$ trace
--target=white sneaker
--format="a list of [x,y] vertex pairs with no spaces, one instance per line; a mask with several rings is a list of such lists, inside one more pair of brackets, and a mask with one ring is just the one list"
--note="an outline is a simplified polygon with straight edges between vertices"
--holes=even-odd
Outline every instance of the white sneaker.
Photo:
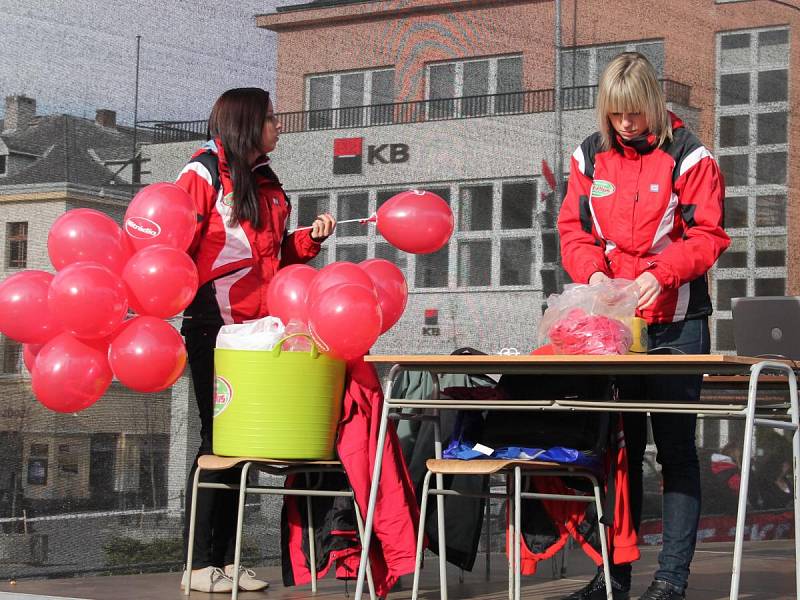
[[[221,592],[222,593],[230,593],[233,589],[233,582],[219,567],[209,566],[208,567],[193,571],[191,579],[191,590],[209,593]],[[188,574],[185,570],[181,582],[181,589],[185,591],[188,579]]]
[[[266,581],[256,578],[255,572],[240,565],[239,572],[239,589],[242,591],[258,591],[266,589],[270,584]],[[234,565],[230,564],[225,567],[225,574],[232,582],[234,573],[233,569]]]

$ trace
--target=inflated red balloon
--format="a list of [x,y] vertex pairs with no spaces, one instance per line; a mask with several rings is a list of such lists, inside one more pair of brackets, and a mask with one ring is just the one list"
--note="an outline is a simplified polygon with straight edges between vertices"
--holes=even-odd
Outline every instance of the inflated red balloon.
[[94,404],[106,391],[112,380],[112,373],[108,363],[107,354],[93,344],[84,342],[67,333],[62,333],[43,346],[37,355],[31,381],[33,392],[39,402],[51,410],[68,413],[82,410]]
[[322,351],[341,359],[348,360],[362,355],[369,351],[381,332],[381,313],[377,298],[370,289],[359,285],[344,284],[325,290],[309,307],[309,330],[315,341]]
[[93,261],[104,265],[114,272],[120,275],[128,257],[128,252],[125,246],[125,236],[121,229],[110,217],[99,211],[90,209],[75,209],[66,212],[55,221],[49,232],[47,242],[48,252],[51,262],[56,269],[60,270],[69,264],[81,261]]
[[139,316],[127,322],[122,330],[112,341],[108,353],[110,365],[114,374],[123,385],[140,392],[154,392],[162,390],[174,384],[184,370],[187,360],[186,350],[181,335],[168,323],[155,317],[147,316]]
[[358,285],[370,290],[377,297],[377,292],[373,283],[368,274],[355,263],[344,261],[338,261],[329,264],[320,269],[311,283],[307,294],[306,301],[309,307],[327,290],[337,286],[345,284]]
[[306,297],[312,281],[317,275],[317,270],[306,264],[293,264],[280,269],[271,281],[268,288],[267,300],[270,315],[281,319],[284,324],[288,324],[292,319],[307,322],[307,310]]
[[44,344],[23,344],[23,361],[28,372],[32,373],[35,366],[35,359]]
[[135,253],[128,261],[122,274],[122,278],[127,287],[130,306],[137,314],[154,316],[166,319],[181,313],[191,302],[197,292],[199,279],[197,269],[191,258],[184,252],[175,248],[159,244],[144,248]]
[[452,212],[446,201],[431,192],[420,190],[409,190],[395,195],[380,206],[377,212],[377,228],[386,240],[399,249],[410,253],[423,254],[436,252],[447,243],[454,229],[454,220]]
[[376,288],[382,315],[382,333],[391,328],[399,319],[402,315],[406,306],[408,295],[407,283],[401,270],[394,264],[388,260],[375,258],[364,261],[358,264],[371,278]]
[[51,339],[63,330],[63,326],[50,311],[48,305],[48,292],[54,275],[40,270],[26,270],[10,276],[0,284],[0,332],[10,338],[22,343],[41,344]]
[[110,335],[122,321],[128,310],[128,301],[125,286],[121,278],[101,264],[92,262],[79,262],[67,266],[56,275],[51,283],[48,298],[48,304],[51,312],[61,323],[65,329],[80,338],[97,339]]
[[157,183],[149,185],[138,192],[132,200],[125,214],[124,230],[136,251],[153,244],[164,244],[183,251],[187,250],[193,238],[197,223],[197,214],[194,202],[189,194],[177,185],[170,183]]

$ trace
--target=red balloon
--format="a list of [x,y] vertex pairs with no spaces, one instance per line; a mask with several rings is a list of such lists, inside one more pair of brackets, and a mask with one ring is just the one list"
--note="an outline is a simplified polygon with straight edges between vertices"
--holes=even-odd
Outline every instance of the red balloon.
[[26,270],[10,276],[0,284],[0,332],[19,342],[39,344],[46,342],[62,331],[63,327],[48,308],[48,291],[54,275],[40,270]]
[[112,341],[109,350],[109,360],[113,373],[122,384],[134,390],[142,392],[153,392],[160,391],[174,384],[184,370],[187,360],[186,350],[181,335],[168,323],[158,318],[150,316],[139,316],[127,322],[122,330]]
[[362,355],[369,351],[381,332],[381,313],[377,298],[370,289],[359,285],[343,284],[329,289],[323,294],[319,295],[309,307],[309,330],[315,341],[322,351],[341,359],[348,360]]
[[385,202],[377,211],[377,228],[386,240],[399,249],[410,253],[421,254],[433,253],[442,248],[448,241],[454,229],[454,218],[449,205],[439,196],[430,192],[421,190],[409,190],[395,195]]
[[327,265],[318,271],[316,276],[311,282],[306,299],[306,302],[309,307],[327,290],[336,286],[345,284],[358,285],[370,290],[377,297],[377,292],[371,278],[355,263],[344,261],[338,261]]
[[317,275],[317,270],[306,264],[293,264],[279,270],[269,284],[267,298],[270,315],[277,317],[286,325],[293,319],[303,322],[307,322],[307,310],[306,297],[312,281]]
[[107,214],[91,209],[75,209],[66,212],[57,219],[49,231],[47,243],[49,257],[56,270],[60,270],[69,264],[81,261],[99,262],[114,272],[120,275],[128,257],[124,235],[121,228]]
[[70,413],[82,410],[94,404],[106,391],[112,380],[112,373],[108,363],[107,354],[94,345],[77,339],[68,333],[62,333],[46,344],[38,353],[32,375],[32,389],[38,401],[51,410]]
[[369,276],[373,282],[377,291],[379,303],[382,315],[382,326],[381,333],[385,332],[393,326],[402,315],[406,306],[408,295],[407,283],[401,270],[393,263],[384,259],[369,259],[358,264]]
[[128,308],[128,301],[124,283],[120,277],[101,264],[90,262],[79,262],[67,266],[56,275],[51,284],[48,296],[48,304],[52,313],[61,323],[65,329],[80,338],[97,339],[110,335],[124,318]]
[[146,247],[134,254],[127,263],[122,274],[122,278],[127,287],[130,306],[137,314],[154,316],[166,319],[181,313],[192,301],[198,289],[199,276],[195,264],[185,252],[169,246],[159,244]]
[[183,251],[187,250],[194,236],[197,223],[197,214],[194,202],[190,195],[177,185],[170,183],[158,183],[149,185],[138,192],[132,200],[125,214],[124,230],[136,251],[153,244],[164,244]]
[[23,361],[29,373],[32,373],[35,366],[36,357],[44,344],[23,344]]

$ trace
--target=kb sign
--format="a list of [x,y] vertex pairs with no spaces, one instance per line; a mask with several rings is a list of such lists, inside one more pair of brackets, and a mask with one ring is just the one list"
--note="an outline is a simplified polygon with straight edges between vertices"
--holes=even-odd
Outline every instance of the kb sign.
[[[363,170],[363,154],[364,138],[340,138],[334,140],[333,174],[361,174]],[[367,145],[367,161],[368,165],[406,163],[409,159],[409,145],[401,143],[389,143],[377,145]]]

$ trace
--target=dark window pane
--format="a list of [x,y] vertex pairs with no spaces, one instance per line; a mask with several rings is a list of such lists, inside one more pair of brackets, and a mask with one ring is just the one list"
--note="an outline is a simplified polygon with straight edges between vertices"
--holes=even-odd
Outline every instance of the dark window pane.
[[514,57],[510,58],[497,59],[497,77],[496,90],[498,94],[522,91],[522,57]]
[[776,152],[774,153],[763,153],[757,154],[756,173],[756,184],[782,184],[786,182],[787,152]]
[[616,56],[621,53],[626,51],[625,45],[616,45],[597,48],[596,57],[596,71],[598,79],[609,62]]
[[787,142],[787,113],[783,112],[767,113],[758,115],[757,124],[757,144],[781,144]]
[[770,71],[762,71],[758,73],[758,102],[774,102],[787,100],[788,95],[787,78],[787,70],[774,70]]
[[309,88],[309,127],[313,129],[331,127],[333,123],[333,80],[332,75],[323,77],[314,77],[310,79]]
[[481,61],[471,61],[463,63],[463,80],[462,89],[460,94],[463,98],[461,109],[461,114],[473,116],[487,114],[488,110],[488,98],[484,96],[488,95],[489,77],[489,62],[485,60]]
[[[338,197],[338,215],[337,219],[340,221],[345,220],[367,218],[368,216],[369,199],[367,193],[356,193],[354,194],[343,194]],[[357,223],[345,223],[337,226],[336,235],[338,237],[361,236],[369,233],[368,225]]]
[[397,194],[406,190],[400,189],[387,189],[377,191],[376,196],[376,209],[383,205],[387,201],[392,197]]
[[717,266],[721,268],[743,268],[747,267],[747,242],[746,238],[740,237],[733,237],[729,248],[718,258]]
[[739,228],[748,226],[748,201],[747,197],[726,197],[724,207],[724,224],[725,228]]
[[592,84],[590,69],[590,62],[591,50],[566,50],[562,52],[562,83],[564,87],[570,87],[587,86]]
[[462,241],[458,247],[458,287],[477,286],[488,286],[491,282],[491,241]]
[[536,199],[536,182],[505,183],[502,187],[502,202],[501,229],[514,229],[531,228],[533,224],[533,216]]
[[449,260],[448,255],[449,251],[447,245],[435,253],[416,255],[415,284],[417,288],[443,287],[447,287],[448,283],[448,268]]
[[785,295],[785,278],[771,278],[769,279],[756,279],[755,284],[755,296],[780,296]]
[[390,261],[403,271],[406,272],[408,260],[408,254],[399,250],[393,246],[387,243],[376,243],[375,248],[375,258],[384,259]]
[[759,46],[774,45],[788,44],[788,30],[784,29],[780,30],[764,31],[758,33],[758,42]]
[[336,244],[336,253],[337,261],[345,261],[357,263],[367,259],[367,248],[366,244]]
[[22,344],[9,338],[3,337],[3,373],[12,374],[20,373],[21,371],[23,349]]
[[454,109],[454,103],[452,99],[455,95],[455,63],[440,65],[431,65],[429,72],[430,76],[429,87],[429,95],[430,101],[428,107],[429,109],[428,118],[433,119],[449,117],[453,115]]
[[721,43],[721,49],[726,50],[744,48],[749,48],[750,42],[750,33],[742,33],[740,34],[727,34],[722,36]]
[[738,115],[734,116],[724,116],[719,119],[720,135],[720,146],[724,147],[735,146],[743,146],[749,143],[749,115]]
[[460,191],[459,216],[459,229],[462,231],[469,231],[490,230],[492,225],[493,189],[491,185],[486,186],[476,186],[462,187]]
[[780,235],[778,236],[765,236],[757,237],[755,241],[755,263],[756,267],[782,267],[786,265],[786,236]]
[[544,232],[542,235],[542,259],[543,263],[554,263],[558,261],[558,248],[557,235],[553,232]]
[[734,280],[717,280],[716,310],[731,310],[731,299],[735,297],[743,297],[747,295],[747,281],[743,279],[738,279]]
[[773,63],[786,63],[788,60],[788,29],[782,29],[782,30],[764,31],[758,33],[758,59],[761,64]]
[[749,104],[749,85],[750,77],[749,73],[744,73],[740,74],[729,74],[720,76],[720,104],[724,105]]
[[311,195],[307,196],[300,196],[298,200],[298,227],[309,226],[313,223],[314,219],[319,215],[328,211],[329,207],[328,196],[324,195]]
[[372,105],[370,113],[371,117],[371,124],[375,125],[380,124],[387,124],[393,122],[394,118],[394,107],[390,105],[394,102],[394,70],[385,70],[372,73],[372,83],[370,104]]
[[659,78],[663,77],[664,67],[664,46],[663,42],[658,42],[654,43],[638,44],[635,49],[646,57],[653,66]]
[[364,83],[365,77],[364,73],[353,73],[340,76],[339,127],[351,127],[363,124],[364,110],[360,107],[364,106]]
[[782,195],[762,195],[756,197],[756,226],[762,227],[786,226],[786,196]]
[[530,285],[531,281],[531,268],[533,260],[532,239],[506,239],[501,241],[501,262],[500,285]]
[[715,346],[718,351],[733,351],[735,348],[734,344],[733,321],[728,319],[723,320],[717,320],[715,331],[716,335]]
[[7,268],[16,269],[23,269],[27,267],[28,239],[28,222],[10,222],[6,224],[6,242],[7,246],[6,263]]
[[724,176],[725,182],[727,186],[736,186],[747,185],[748,181],[748,155],[725,155],[719,157],[718,161]]
[[7,155],[0,155],[0,175],[2,175],[6,174],[7,164]]
[[545,298],[552,294],[557,292],[556,272],[553,270],[547,269],[549,270],[542,270],[540,274],[542,282],[543,294]]

